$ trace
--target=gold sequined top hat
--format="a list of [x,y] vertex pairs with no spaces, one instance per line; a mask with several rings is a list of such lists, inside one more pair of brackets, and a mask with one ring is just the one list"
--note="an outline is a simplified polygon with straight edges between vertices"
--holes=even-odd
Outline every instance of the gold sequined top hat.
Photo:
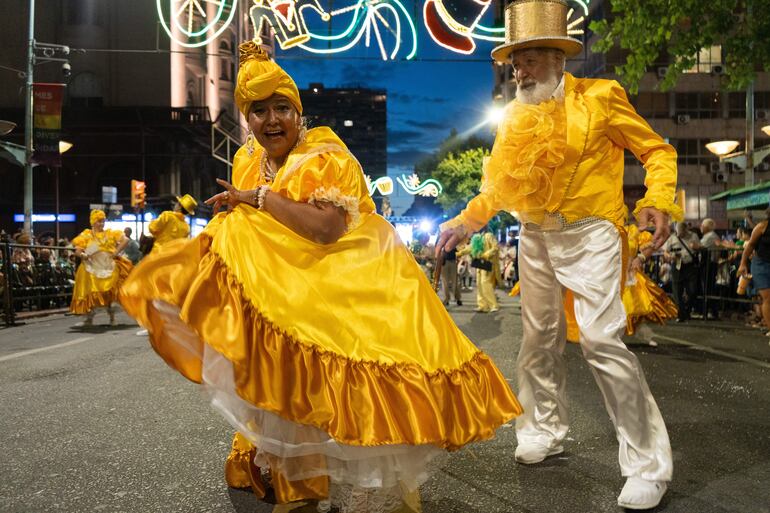
[[186,194],[181,197],[177,196],[176,199],[179,203],[190,215],[194,215],[194,211],[197,205],[196,201],[190,194]]
[[517,0],[507,6],[505,14],[505,21],[506,43],[494,48],[491,54],[493,59],[498,62],[508,62],[510,55],[513,51],[537,47],[554,48],[562,50],[568,58],[574,56],[582,51],[583,45],[580,41],[567,35],[567,22],[568,6],[564,0]]

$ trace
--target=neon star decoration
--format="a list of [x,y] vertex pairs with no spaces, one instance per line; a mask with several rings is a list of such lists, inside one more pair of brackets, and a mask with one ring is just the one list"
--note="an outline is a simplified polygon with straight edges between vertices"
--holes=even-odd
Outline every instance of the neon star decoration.
[[[422,183],[416,173],[409,176],[403,175],[396,177],[396,180],[406,192],[412,195],[418,195],[428,197],[437,197],[443,190],[442,186],[436,179],[429,179]],[[370,195],[374,194],[375,190],[380,192],[383,196],[392,194],[394,188],[392,178],[387,176],[380,177],[373,181],[367,174],[365,176],[367,187]]]
[[182,46],[187,47],[198,47],[203,46],[215,39],[230,25],[236,12],[237,0],[156,0],[156,7],[161,25],[170,38]]

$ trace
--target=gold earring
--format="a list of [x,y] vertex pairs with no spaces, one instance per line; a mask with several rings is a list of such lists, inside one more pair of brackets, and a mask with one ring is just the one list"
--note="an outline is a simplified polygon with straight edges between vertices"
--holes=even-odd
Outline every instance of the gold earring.
[[247,137],[246,146],[247,152],[250,157],[253,156],[255,150],[254,145],[254,140],[255,138],[251,130],[248,134]]

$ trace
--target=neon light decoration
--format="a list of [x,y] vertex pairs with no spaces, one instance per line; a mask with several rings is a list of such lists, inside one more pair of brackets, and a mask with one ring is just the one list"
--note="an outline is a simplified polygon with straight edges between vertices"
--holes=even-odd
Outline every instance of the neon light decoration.
[[236,12],[237,0],[156,0],[156,7],[161,25],[170,38],[185,47],[197,47],[204,46],[217,37],[229,26]]
[[[423,20],[430,36],[437,44],[451,51],[462,54],[472,54],[476,48],[476,40],[482,40],[500,43],[505,42],[505,27],[489,27],[482,25],[480,21],[491,4],[491,0],[426,0],[423,6]],[[588,12],[588,4],[590,0],[567,0],[572,5],[567,15],[567,28],[569,36],[581,36],[585,33],[582,27]]]
[[[394,60],[402,53],[404,59],[412,59],[417,52],[417,34],[415,24],[401,0],[357,0],[354,4],[327,12],[318,0],[254,0],[254,4],[249,10],[255,30],[257,44],[262,42],[260,36],[265,22],[271,26],[280,47],[285,50],[295,46],[316,54],[332,54],[349,50],[363,39],[366,48],[375,43],[383,60]],[[345,27],[338,31],[332,26],[335,21]],[[308,28],[309,23],[316,31]]]
[[[436,179],[429,179],[422,183],[416,173],[409,176],[403,175],[396,178],[396,180],[406,192],[412,195],[416,195],[437,197],[443,190],[442,186]],[[392,179],[388,176],[380,177],[373,181],[369,175],[365,175],[366,182],[370,196],[374,194],[375,190],[379,191],[384,196],[392,194],[394,188]]]

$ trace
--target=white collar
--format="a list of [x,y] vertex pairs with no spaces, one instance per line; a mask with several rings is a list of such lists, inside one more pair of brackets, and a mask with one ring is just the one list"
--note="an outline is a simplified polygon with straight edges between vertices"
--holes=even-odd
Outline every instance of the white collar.
[[560,101],[564,100],[565,94],[564,88],[565,84],[564,74],[562,74],[561,80],[552,94],[550,98],[555,100]]

